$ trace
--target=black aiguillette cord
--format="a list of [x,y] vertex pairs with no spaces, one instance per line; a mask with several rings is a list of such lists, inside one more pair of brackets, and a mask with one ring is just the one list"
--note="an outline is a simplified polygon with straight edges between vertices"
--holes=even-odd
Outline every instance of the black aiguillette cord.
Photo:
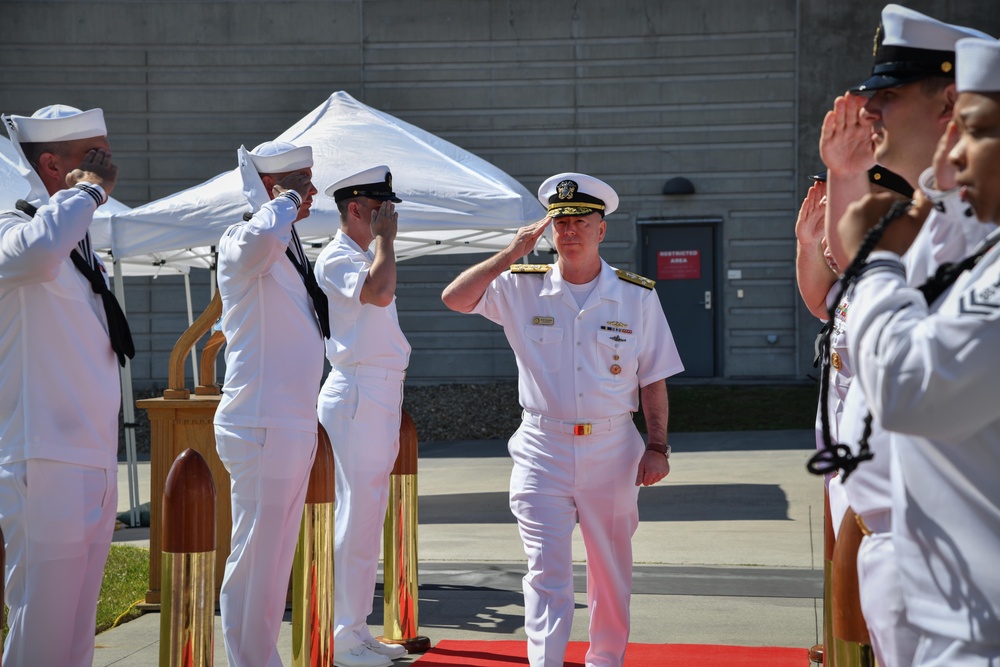
[[883,235],[889,224],[903,215],[912,207],[912,200],[896,201],[877,224],[868,231],[855,257],[839,281],[839,293],[828,308],[828,322],[821,332],[817,341],[817,363],[821,363],[820,418],[824,447],[813,455],[807,463],[807,469],[811,474],[824,475],[840,470],[844,482],[860,463],[872,459],[874,455],[869,448],[868,441],[871,431],[871,414],[866,415],[864,432],[860,441],[858,455],[853,454],[849,446],[842,443],[833,443],[830,428],[830,417],[829,382],[831,362],[831,341],[834,320],[840,301],[857,279],[869,256]]

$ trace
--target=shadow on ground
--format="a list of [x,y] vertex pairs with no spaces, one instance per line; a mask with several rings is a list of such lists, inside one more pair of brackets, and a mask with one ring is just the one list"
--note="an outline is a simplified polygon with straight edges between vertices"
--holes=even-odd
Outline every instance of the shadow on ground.
[[[645,488],[639,492],[640,521],[729,521],[788,520],[788,498],[778,484],[708,484],[664,485]],[[419,524],[468,524],[473,516],[475,523],[486,524],[516,523],[509,509],[507,492],[474,493],[424,496],[419,497]]]

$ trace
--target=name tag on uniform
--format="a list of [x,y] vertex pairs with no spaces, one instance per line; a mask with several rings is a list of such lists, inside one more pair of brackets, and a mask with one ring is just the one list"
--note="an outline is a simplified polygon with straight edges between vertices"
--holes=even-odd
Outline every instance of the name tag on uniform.
[[532,319],[532,324],[536,325],[549,326],[554,325],[554,318],[552,317],[534,316]]

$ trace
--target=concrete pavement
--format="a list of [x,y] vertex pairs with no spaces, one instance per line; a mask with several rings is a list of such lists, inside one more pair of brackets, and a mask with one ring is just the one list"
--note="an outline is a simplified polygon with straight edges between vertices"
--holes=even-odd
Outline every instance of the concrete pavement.
[[[821,479],[808,474],[804,466],[814,447],[813,431],[763,431],[759,432],[671,434],[672,471],[667,481],[640,492],[640,527],[634,539],[635,566],[631,641],[638,643],[695,643],[808,647],[818,642],[822,634],[823,498]],[[507,487],[511,465],[504,441],[427,442],[420,446],[419,475],[420,632],[435,643],[443,639],[524,639],[521,583],[526,561],[507,504]],[[158,665],[160,614],[151,613],[96,637],[95,665]],[[577,561],[577,610],[571,638],[587,640],[586,588],[583,544],[576,530],[573,553]],[[117,532],[115,540],[148,547],[148,529],[125,529]],[[288,611],[278,644],[286,664],[291,662],[291,615]],[[381,588],[377,589],[370,621],[374,635],[382,634]],[[139,463],[141,502],[149,501],[149,463]],[[216,615],[215,662],[226,665],[219,619]],[[129,509],[127,479],[123,465],[119,477],[121,510]]]

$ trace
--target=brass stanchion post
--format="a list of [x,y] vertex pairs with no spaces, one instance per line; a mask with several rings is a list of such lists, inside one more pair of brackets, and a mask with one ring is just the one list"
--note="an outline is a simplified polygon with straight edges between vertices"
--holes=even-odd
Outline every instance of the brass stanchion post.
[[834,664],[832,658],[833,636],[832,589],[833,558],[835,539],[830,504],[828,484],[824,480],[824,566],[823,611],[823,643],[811,647],[809,654],[811,663],[820,664],[830,667]]
[[389,500],[384,529],[384,636],[377,638],[382,642],[404,645],[410,653],[426,652],[430,647],[430,638],[418,635],[418,604],[417,511],[417,436],[414,424],[408,413],[403,411],[401,416],[399,453],[390,477]]
[[333,667],[334,634],[334,528],[335,472],[331,443],[324,428],[320,424],[316,454],[308,485],[300,533],[293,566],[292,653],[292,667]]
[[876,663],[870,643],[870,638],[860,605],[857,565],[857,554],[863,536],[854,511],[848,508],[840,526],[834,547],[832,585],[832,605],[833,663],[837,667],[874,667]]
[[214,659],[214,622],[215,600],[214,571],[215,549],[215,487],[208,465],[199,453],[189,448],[178,456],[171,467],[163,490],[161,620],[160,629],[160,665],[172,667],[212,667]]

